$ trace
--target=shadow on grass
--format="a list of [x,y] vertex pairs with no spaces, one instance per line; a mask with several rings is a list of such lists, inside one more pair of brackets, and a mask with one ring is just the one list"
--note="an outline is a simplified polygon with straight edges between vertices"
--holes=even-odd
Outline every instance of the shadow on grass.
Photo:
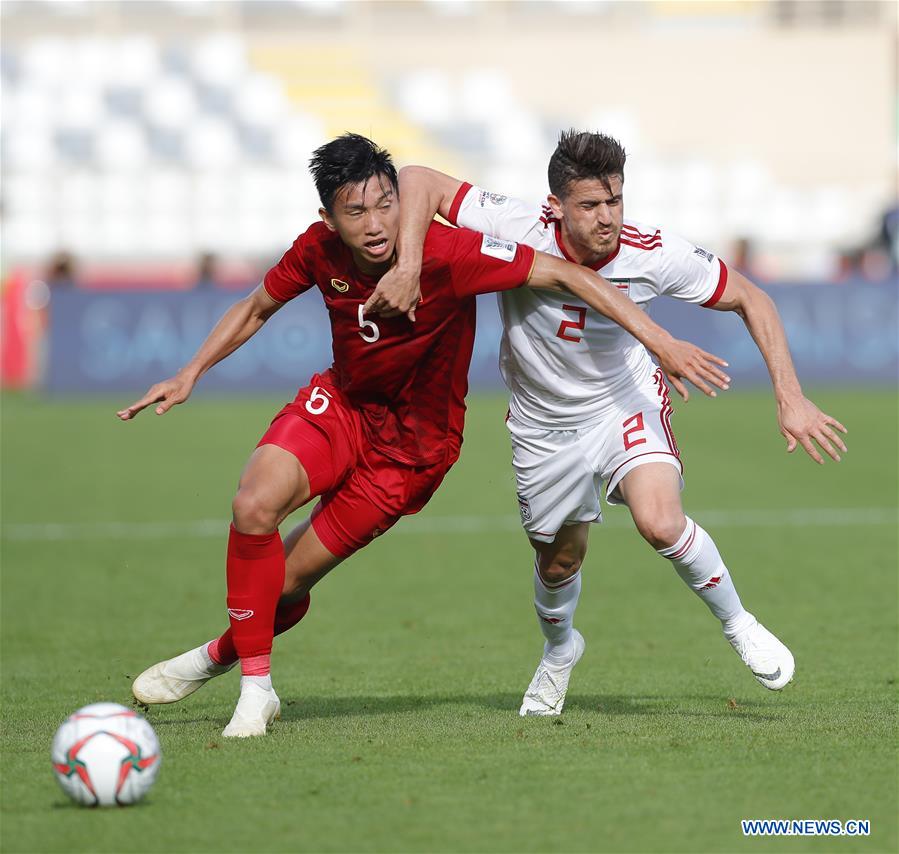
[[756,721],[777,721],[783,718],[783,709],[769,710],[756,701],[741,700],[737,702],[720,695],[706,695],[660,696],[656,695],[628,696],[572,694],[566,701],[566,709],[593,712],[603,715],[646,715],[664,717],[727,718]]
[[[413,694],[382,696],[308,696],[295,699],[282,695],[281,719],[288,722],[293,721],[346,718],[428,711],[448,706],[467,707],[474,711],[492,710],[517,716],[522,696],[516,692],[490,692],[481,694]],[[710,719],[727,718],[744,721],[767,722],[782,720],[785,709],[763,708],[759,702],[742,700],[738,704],[720,695],[618,695],[577,693],[569,696],[565,708],[569,714],[606,716]],[[226,704],[218,715],[218,710],[191,715],[182,713],[170,716],[151,710],[147,716],[153,726],[161,729],[200,724],[225,725],[232,707]]]
[[85,811],[111,815],[121,811],[131,812],[145,809],[152,804],[152,799],[145,798],[138,802],[133,804],[121,804],[113,806],[103,806],[84,804],[78,803],[70,799],[62,799],[56,798],[49,807],[53,810],[66,811]]
[[[467,706],[476,709],[492,709],[517,715],[521,700],[520,693],[499,692],[481,694],[365,696],[343,697],[306,697],[294,701],[282,699],[282,719],[287,721],[296,720],[404,713],[446,706]],[[780,719],[779,713],[759,711],[753,703],[741,703],[731,708],[726,698],[714,695],[685,697],[659,696],[630,696],[591,694],[576,694],[567,698],[566,709],[570,712],[623,716],[643,715],[664,717],[733,718],[758,721],[771,721]],[[709,708],[697,708],[699,704]]]

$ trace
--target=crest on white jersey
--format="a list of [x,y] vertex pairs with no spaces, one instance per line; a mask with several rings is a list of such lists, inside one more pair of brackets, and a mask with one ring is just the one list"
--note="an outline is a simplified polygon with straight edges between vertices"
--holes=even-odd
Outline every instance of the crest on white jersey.
[[532,513],[529,502],[528,500],[519,494],[518,499],[520,514],[522,522],[525,523],[531,521],[532,517]]
[[609,278],[608,281],[627,296],[630,296],[631,278]]
[[485,234],[482,240],[481,253],[504,261],[511,262],[515,256],[517,246],[516,242],[501,240]]
[[508,197],[506,195],[491,193],[483,190],[478,193],[478,204],[481,208],[490,207],[496,208],[506,205],[508,201]]

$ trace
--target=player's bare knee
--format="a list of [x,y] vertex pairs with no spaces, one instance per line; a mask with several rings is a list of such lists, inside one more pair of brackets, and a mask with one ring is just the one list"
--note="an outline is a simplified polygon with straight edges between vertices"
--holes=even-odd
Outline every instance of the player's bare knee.
[[686,520],[683,514],[664,513],[646,515],[641,518],[635,517],[635,523],[640,533],[651,546],[657,550],[671,547],[678,541],[686,525]]
[[241,488],[237,493],[232,502],[232,515],[235,528],[242,533],[255,534],[261,534],[273,532],[277,528],[281,516],[280,509],[273,508],[253,490]]
[[307,594],[310,590],[312,585],[303,577],[299,577],[286,574],[284,583],[279,601],[280,604],[291,603],[297,601]]
[[557,584],[567,580],[577,573],[581,566],[582,562],[582,558],[573,556],[556,556],[546,564],[541,560],[540,571],[540,576],[547,584]]
[[315,569],[305,561],[298,560],[295,555],[286,563],[284,584],[282,590],[282,597],[290,597],[301,595],[311,589],[316,577]]

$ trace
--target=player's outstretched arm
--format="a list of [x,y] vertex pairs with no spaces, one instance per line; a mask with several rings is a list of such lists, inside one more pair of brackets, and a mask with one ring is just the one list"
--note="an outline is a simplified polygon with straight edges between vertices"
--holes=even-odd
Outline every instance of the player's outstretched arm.
[[526,286],[571,292],[595,310],[622,326],[652,352],[678,392],[685,400],[689,400],[689,393],[682,380],[688,380],[708,396],[715,397],[716,393],[712,386],[725,390],[729,387],[730,378],[720,369],[727,366],[726,362],[688,342],[676,339],[655,323],[634,303],[592,270],[537,251],[534,266]]
[[727,285],[719,301],[712,307],[716,310],[733,311],[740,316],[763,356],[771,378],[777,405],[777,412],[780,431],[787,441],[787,451],[791,453],[800,445],[815,462],[823,464],[824,460],[815,444],[835,461],[840,462],[839,452],[847,449],[839,433],[847,433],[846,428],[837,420],[819,410],[817,406],[804,396],[792,361],[785,332],[776,308],[770,297],[737,271],[729,270]]
[[282,305],[270,297],[261,284],[250,295],[231,306],[216,325],[192,359],[174,376],[152,386],[143,397],[116,413],[119,419],[125,421],[130,420],[149,405],[158,404],[155,409],[156,415],[162,415],[175,405],[187,400],[199,378],[214,365],[245,343]]
[[406,166],[399,171],[400,225],[396,253],[396,263],[381,279],[363,309],[363,314],[375,313],[387,316],[406,314],[415,321],[415,308],[420,300],[420,277],[424,242],[429,227],[436,213],[447,219],[451,204],[463,182],[435,170],[420,166]]

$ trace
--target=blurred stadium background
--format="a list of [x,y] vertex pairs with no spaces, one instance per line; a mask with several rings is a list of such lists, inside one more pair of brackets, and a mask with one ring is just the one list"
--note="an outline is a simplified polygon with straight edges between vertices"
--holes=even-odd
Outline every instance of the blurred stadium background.
[[[841,284],[824,292],[777,288],[805,377],[893,379],[896,373],[897,161],[896,6],[888,2],[615,2],[604,0],[514,2],[297,0],[244,2],[16,2],[2,3],[2,120],[3,380],[5,387],[45,385],[52,390],[134,390],[179,365],[236,290],[251,286],[315,215],[319,204],[305,167],[312,148],[346,129],[365,133],[392,150],[398,165],[419,161],[507,193],[538,200],[545,194],[545,166],[561,127],[600,129],[621,138],[629,152],[625,212],[633,218],[660,223],[708,247],[764,284]],[[218,370],[211,385],[276,389],[329,358],[315,305],[309,318],[283,319],[268,348],[255,342],[242,363]],[[496,317],[491,304],[485,310],[473,378],[476,386],[494,386]],[[726,347],[733,327],[690,312],[684,330],[710,346]],[[746,353],[745,377],[763,379],[761,364]]]

